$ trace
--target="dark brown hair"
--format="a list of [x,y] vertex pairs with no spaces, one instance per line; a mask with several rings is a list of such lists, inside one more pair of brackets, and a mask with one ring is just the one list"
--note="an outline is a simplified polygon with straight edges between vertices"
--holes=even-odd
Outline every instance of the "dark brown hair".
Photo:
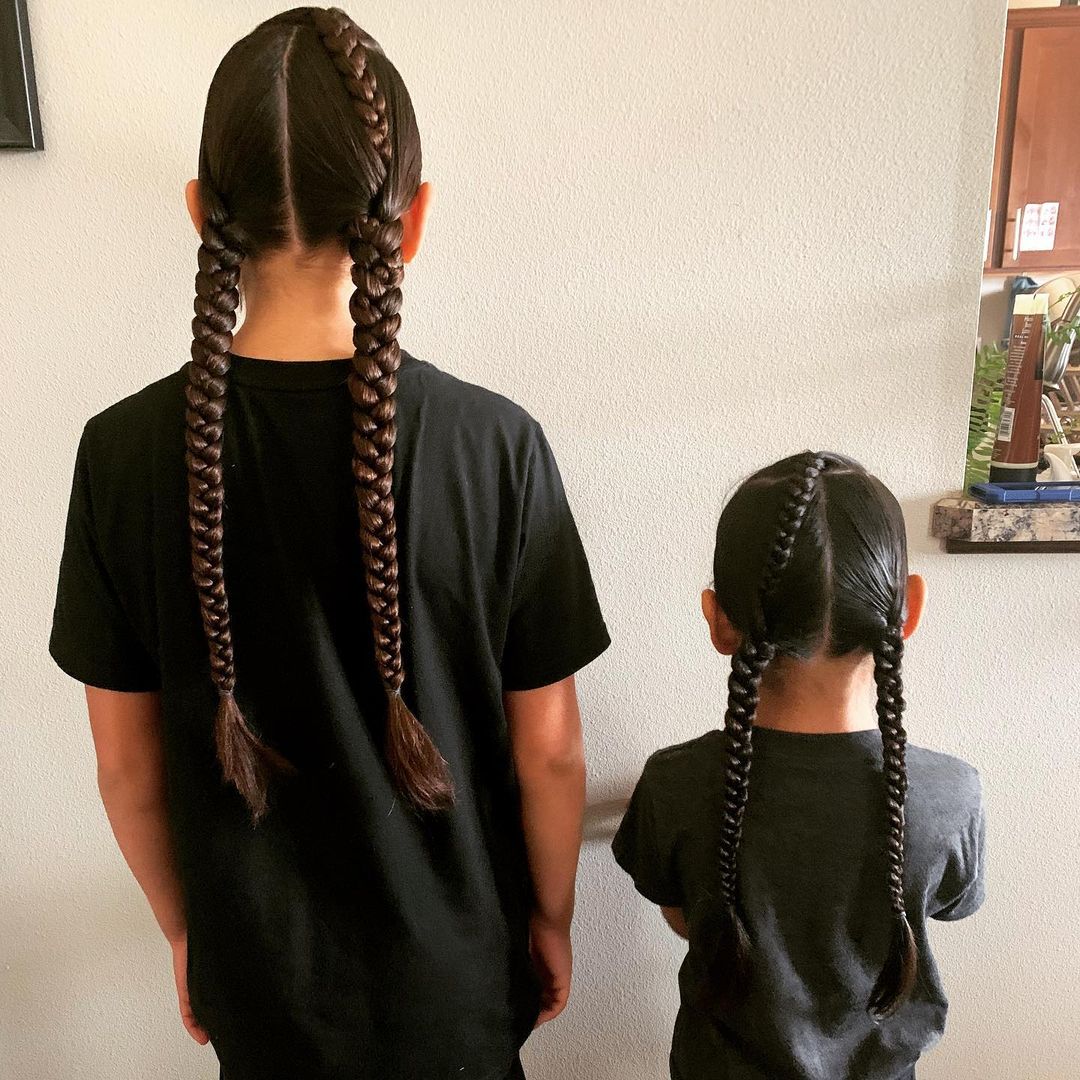
[[413,109],[404,83],[377,43],[339,9],[297,8],[266,21],[234,46],[222,60],[207,96],[198,175],[205,219],[199,256],[186,418],[192,563],[210,657],[210,673],[220,697],[214,737],[225,778],[239,790],[256,820],[266,812],[270,777],[291,767],[249,724],[236,704],[236,675],[223,568],[223,490],[222,437],[242,261],[294,243],[310,249],[337,243],[352,256],[354,352],[349,388],[354,405],[353,468],[376,665],[387,695],[386,758],[397,786],[419,810],[446,809],[454,799],[448,765],[403,700],[402,635],[392,474],[396,433],[395,393],[401,356],[398,341],[403,271],[401,218],[421,184],[421,147]]
[[752,733],[761,681],[769,664],[779,656],[807,659],[823,650],[834,657],[862,652],[873,656],[884,761],[884,857],[891,942],[866,1007],[877,1020],[890,1016],[909,995],[916,976],[917,952],[904,901],[904,802],[907,789],[901,672],[907,577],[906,536],[901,508],[886,487],[854,461],[834,454],[805,453],[779,462],[749,477],[725,507],[718,526],[714,559],[715,586],[720,607],[743,639],[732,661],[725,724],[726,760],[723,813],[714,900],[702,914],[698,927],[708,973],[703,991],[709,1006],[726,1011],[741,998],[751,973],[752,947],[738,905],[738,857],[748,793],[753,747]]

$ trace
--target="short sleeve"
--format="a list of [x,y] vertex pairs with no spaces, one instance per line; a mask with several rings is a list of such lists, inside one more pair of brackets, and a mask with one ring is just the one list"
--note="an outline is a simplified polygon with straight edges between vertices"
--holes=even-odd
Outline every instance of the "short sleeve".
[[580,670],[607,649],[610,640],[597,600],[586,556],[565,493],[555,459],[542,432],[537,427],[530,457],[523,504],[517,569],[501,665],[504,691],[528,690],[556,683]]
[[49,649],[59,667],[79,682],[104,689],[131,692],[142,692],[160,689],[158,669],[135,631],[123,607],[101,554],[92,511],[88,438],[85,432],[78,451],[70,502]]
[[986,828],[985,813],[980,794],[975,807],[967,823],[954,839],[947,855],[944,873],[934,898],[936,907],[930,912],[932,918],[943,921],[954,921],[968,917],[977,911],[985,899],[985,840]]
[[618,865],[630,875],[638,892],[653,903],[666,907],[684,907],[685,900],[676,865],[676,829],[657,812],[656,778],[648,766],[635,789],[626,813],[612,844],[613,854]]

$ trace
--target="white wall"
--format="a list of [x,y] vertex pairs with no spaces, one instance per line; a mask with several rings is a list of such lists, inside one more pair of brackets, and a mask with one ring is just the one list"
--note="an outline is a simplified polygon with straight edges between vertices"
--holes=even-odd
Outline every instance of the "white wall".
[[[417,354],[516,397],[543,420],[562,461],[616,645],[582,680],[595,800],[625,794],[649,751],[718,722],[723,673],[697,620],[697,591],[709,579],[710,539],[722,497],[749,468],[806,445],[836,447],[866,460],[895,488],[909,511],[914,563],[929,579],[934,605],[907,667],[913,738],[969,757],[982,769],[992,823],[988,907],[971,923],[941,929],[934,940],[954,1001],[950,1031],[920,1077],[1043,1080],[1079,1075],[1080,804],[1075,651],[1080,562],[1075,556],[946,557],[926,535],[930,501],[960,481],[1005,0],[916,0],[903,4],[808,0],[747,6],[734,0],[397,1],[355,9],[406,74],[425,133],[428,174],[441,189],[428,249],[407,280],[406,342]],[[233,39],[279,7],[268,0],[108,3],[103,0],[30,0],[47,152],[0,155],[0,352],[4,366],[0,613],[3,778],[0,784],[0,1069],[3,1080],[207,1080],[217,1072],[174,1021],[166,953],[112,843],[98,802],[80,692],[52,667],[44,651],[73,451],[82,422],[95,410],[179,365],[186,357],[195,245],[181,203],[181,184],[194,171],[203,96],[216,61]],[[577,998],[566,1018],[536,1039],[527,1059],[539,1079],[637,1080],[661,1075],[675,1002],[676,945],[594,842],[583,860]]]

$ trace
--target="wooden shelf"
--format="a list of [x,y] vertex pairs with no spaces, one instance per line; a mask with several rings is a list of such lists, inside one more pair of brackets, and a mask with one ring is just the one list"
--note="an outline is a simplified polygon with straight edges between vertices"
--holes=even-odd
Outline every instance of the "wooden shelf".
[[983,268],[983,278],[1000,278],[1022,276],[1038,276],[1042,277],[1058,275],[1080,277],[1080,266],[1026,266]]
[[1074,6],[1068,7],[1058,7],[1043,8],[1009,8],[1007,19],[1009,28],[1048,27],[1055,27],[1072,22],[1080,22],[1080,10]]
[[945,552],[952,554],[990,554],[995,555],[1015,553],[1048,553],[1059,554],[1080,552],[1080,541],[1042,541],[976,542],[949,539],[945,540]]

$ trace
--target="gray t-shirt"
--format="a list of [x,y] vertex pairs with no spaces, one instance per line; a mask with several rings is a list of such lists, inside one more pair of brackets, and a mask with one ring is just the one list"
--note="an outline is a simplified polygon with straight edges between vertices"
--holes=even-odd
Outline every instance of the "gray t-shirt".
[[[893,1017],[878,1024],[865,1009],[888,948],[890,922],[884,850],[886,826],[880,736],[876,730],[832,735],[803,735],[755,727],[750,785],[739,863],[740,906],[753,943],[753,975],[745,999],[719,1024],[694,1007],[691,990],[698,982],[699,960],[693,937],[680,976],[682,1002],[673,1039],[670,1073],[675,1080],[898,1080],[912,1076],[916,1060],[942,1035],[948,1004],[927,937],[927,919],[957,920],[975,912],[983,900],[984,819],[978,774],[970,765],[945,755],[909,746],[905,891],[908,916],[919,950],[918,978],[912,996]],[[723,740],[719,731],[656,753],[648,762],[613,845],[616,858],[647,900],[692,911],[712,887],[723,795]]]

